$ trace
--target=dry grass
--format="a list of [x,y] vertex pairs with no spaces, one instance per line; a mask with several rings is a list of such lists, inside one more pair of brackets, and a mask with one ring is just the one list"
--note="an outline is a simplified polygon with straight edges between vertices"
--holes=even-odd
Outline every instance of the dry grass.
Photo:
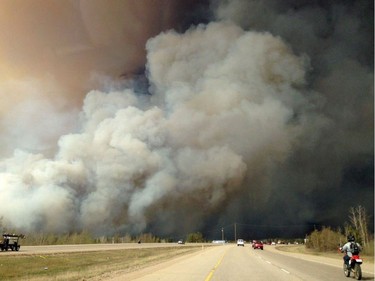
[[57,280],[61,281],[80,280],[90,280],[95,279],[101,276],[105,277],[108,272],[130,272],[181,255],[187,254],[199,250],[199,247],[169,247],[167,248],[132,249],[109,251],[88,252],[41,255],[30,255],[0,256],[0,280],[23,280],[34,281]]
[[[278,249],[282,251],[296,253],[307,254],[319,256],[323,256],[333,258],[338,258],[336,257],[341,256],[343,255],[339,251],[335,252],[321,252],[306,248],[304,245],[287,245],[285,246],[277,246],[277,250]],[[370,263],[374,263],[374,256],[365,254],[360,256],[366,261]]]

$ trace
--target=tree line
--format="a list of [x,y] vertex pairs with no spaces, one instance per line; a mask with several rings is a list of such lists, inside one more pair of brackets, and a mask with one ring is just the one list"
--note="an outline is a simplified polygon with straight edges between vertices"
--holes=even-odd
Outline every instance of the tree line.
[[368,224],[369,218],[364,207],[360,205],[356,207],[351,207],[349,210],[348,220],[345,224],[343,228],[339,228],[334,230],[329,227],[324,227],[320,230],[314,230],[311,234],[307,236],[306,243],[306,247],[313,250],[320,251],[337,251],[338,247],[346,243],[348,235],[354,235],[356,240],[363,248],[363,254],[374,255],[374,241],[373,234],[370,233],[368,229]]
[[[369,217],[367,216],[365,208],[361,206],[349,208],[349,214],[348,219],[343,228],[339,228],[334,230],[330,227],[324,227],[319,230],[316,229],[305,238],[305,246],[310,249],[318,251],[337,251],[338,247],[346,242],[346,237],[350,234],[354,235],[356,239],[362,246],[365,254],[373,255],[374,251],[373,234],[369,233],[368,226]],[[78,232],[72,232],[61,234],[46,233],[42,232],[27,233],[21,243],[23,245],[53,245],[76,244],[114,243],[155,243],[176,242],[180,239],[170,238],[162,238],[150,233],[142,233],[138,235],[122,234],[117,234],[110,236],[95,236],[89,232],[85,230]],[[186,235],[186,237],[181,237],[185,242],[196,243],[207,241],[201,232],[194,232]],[[14,233],[18,232],[15,230],[7,230],[0,217],[0,228],[3,232]]]

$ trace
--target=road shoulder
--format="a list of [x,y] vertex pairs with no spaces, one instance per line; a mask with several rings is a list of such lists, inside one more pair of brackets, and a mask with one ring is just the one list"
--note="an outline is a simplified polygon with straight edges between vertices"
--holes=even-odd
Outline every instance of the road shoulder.
[[[344,256],[340,253],[337,253],[337,258],[328,257],[317,255],[302,253],[293,252],[285,251],[281,248],[284,247],[289,247],[287,246],[271,246],[273,245],[265,247],[265,250],[276,252],[285,255],[302,259],[314,262],[321,263],[341,268],[343,263],[342,256]],[[369,263],[367,262],[366,264],[366,259],[363,259],[362,270],[365,273],[374,275],[374,264],[373,262]]]
[[187,254],[183,254],[183,255],[160,262],[134,270],[130,271],[120,271],[108,273],[107,275],[95,278],[96,279],[89,279],[92,281],[103,281],[107,280],[116,281],[130,281],[135,280],[144,276],[152,273],[155,271],[160,270],[178,262],[189,257],[195,256],[201,254],[205,251],[210,251],[208,250],[213,249],[212,245],[206,246],[202,245],[202,247],[191,253]]

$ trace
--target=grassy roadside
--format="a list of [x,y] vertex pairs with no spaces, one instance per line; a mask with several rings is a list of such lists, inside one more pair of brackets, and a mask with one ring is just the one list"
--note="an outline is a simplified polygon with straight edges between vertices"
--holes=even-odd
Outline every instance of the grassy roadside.
[[[332,258],[336,258],[341,256],[344,254],[337,252],[321,252],[308,249],[303,245],[285,245],[281,246],[275,246],[278,250],[287,252],[296,253],[306,254],[318,256],[323,256]],[[364,260],[369,262],[370,263],[374,263],[374,256],[365,255],[361,255]]]
[[193,247],[176,247],[158,248],[132,249],[109,251],[88,252],[36,255],[14,255],[0,256],[0,280],[20,280],[37,281],[56,280],[67,281],[86,280],[103,275],[109,272],[114,272],[119,271],[124,272],[128,272],[167,260],[167,259],[194,252],[200,250],[200,247]]

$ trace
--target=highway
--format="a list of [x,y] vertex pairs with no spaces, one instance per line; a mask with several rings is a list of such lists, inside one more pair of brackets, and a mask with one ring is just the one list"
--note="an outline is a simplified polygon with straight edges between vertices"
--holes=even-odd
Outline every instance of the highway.
[[[347,278],[343,275],[341,254],[337,254],[337,258],[333,258],[284,252],[276,249],[275,246],[265,245],[263,250],[254,250],[249,243],[243,247],[239,247],[234,244],[217,245],[207,244],[199,244],[199,251],[146,267],[136,271],[124,273],[109,272],[106,277],[99,277],[94,280],[131,281],[153,281],[157,280],[164,281],[237,281],[250,280],[254,281],[269,280],[291,281],[296,280],[312,281],[319,280],[355,280],[351,278]],[[157,247],[176,247],[176,243],[125,243],[123,244],[98,244],[43,246],[22,246],[20,252],[6,252],[5,255],[28,255],[69,252],[104,251],[123,249],[152,248]],[[365,259],[362,266],[363,276],[362,280],[374,280],[374,264],[368,264]],[[190,245],[178,245],[183,248]]]
[[[268,246],[263,250],[255,250],[248,244],[244,247],[238,247],[232,244],[207,248],[199,252],[142,270],[106,280],[123,281],[133,280],[136,281],[153,281],[157,280],[164,281],[241,281],[245,280],[260,281],[278,280],[282,281],[305,280],[303,281],[328,280],[355,280],[351,278],[347,279],[343,274],[341,257],[339,254],[337,259],[329,259],[322,257],[312,257],[309,260],[298,257],[294,257],[275,250],[274,246]],[[373,272],[367,272],[363,267],[363,276],[362,280],[374,280]]]

